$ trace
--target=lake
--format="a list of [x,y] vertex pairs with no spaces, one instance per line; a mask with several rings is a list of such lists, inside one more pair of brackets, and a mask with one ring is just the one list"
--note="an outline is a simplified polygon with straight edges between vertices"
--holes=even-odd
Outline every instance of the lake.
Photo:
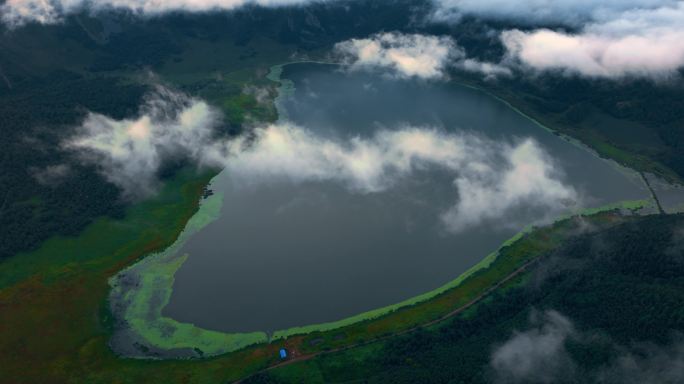
[[[328,179],[301,181],[279,178],[269,182],[247,183],[224,170],[210,188],[225,195],[221,216],[189,239],[180,251],[190,256],[176,274],[170,303],[164,308],[164,315],[205,328],[229,332],[270,331],[333,321],[392,304],[443,286],[474,265],[525,226],[563,212],[529,204],[520,204],[498,216],[469,225],[456,232],[445,230],[442,216],[460,196],[454,188],[454,170],[425,166],[397,179],[388,189],[361,193],[348,187],[345,183]],[[558,167],[558,179],[575,189],[584,207],[596,207],[619,201],[645,199],[650,194],[638,180],[605,161],[547,131],[498,100],[480,91],[460,85],[395,79],[376,73],[345,73],[335,66],[310,64],[286,65],[282,76],[295,82],[295,93],[280,104],[289,121],[320,136],[337,140],[372,137],[379,130],[389,131],[408,126],[432,127],[447,133],[465,133],[494,142],[514,144],[532,137]]]

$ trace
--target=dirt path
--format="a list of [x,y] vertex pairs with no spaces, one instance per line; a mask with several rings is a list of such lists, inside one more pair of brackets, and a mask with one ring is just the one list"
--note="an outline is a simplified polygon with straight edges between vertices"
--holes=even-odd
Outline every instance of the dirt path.
[[[460,314],[480,301],[485,297],[500,287],[526,270],[531,265],[538,261],[538,257],[529,261],[470,301],[439,318],[403,331],[384,336],[367,341],[333,349],[309,354],[301,355],[281,362],[259,371],[247,377],[248,378],[277,368],[312,359],[318,356],[340,352],[382,341],[430,327]],[[247,378],[243,378],[235,382],[235,384],[243,383],[241,382]]]

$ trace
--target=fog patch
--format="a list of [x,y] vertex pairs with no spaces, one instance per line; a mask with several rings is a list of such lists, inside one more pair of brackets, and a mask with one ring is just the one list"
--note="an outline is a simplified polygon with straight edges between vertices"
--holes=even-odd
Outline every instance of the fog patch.
[[654,384],[659,383],[668,384],[681,383],[684,379],[684,340],[678,333],[669,344],[640,343],[632,345],[628,348],[608,340],[598,343],[606,343],[615,354],[607,363],[586,370],[583,366],[586,362],[574,360],[566,346],[570,341],[591,348],[592,343],[606,339],[594,333],[578,331],[571,320],[559,312],[552,310],[541,312],[534,310],[530,313],[530,328],[524,331],[515,331],[509,339],[494,348],[490,361],[495,381],[501,383],[544,383],[567,382],[593,382],[609,384]]
[[271,90],[267,87],[260,87],[252,85],[247,86],[243,87],[243,94],[251,96],[255,99],[258,104],[265,105],[270,103],[272,99]]
[[639,384],[672,384],[684,382],[684,343],[681,339],[668,346],[659,346],[652,344],[639,345],[633,352],[628,352],[621,355],[609,366],[602,369],[598,374],[597,382],[602,383]]
[[506,66],[507,65],[488,62],[484,62],[476,59],[466,58],[465,59],[458,61],[454,64],[455,67],[467,72],[478,73],[484,75],[484,78],[488,80],[500,77],[507,77],[512,75],[512,70]]
[[31,174],[38,183],[45,186],[54,186],[59,184],[71,175],[72,171],[71,167],[66,164],[59,164],[55,165],[50,165],[43,168],[31,167],[29,170]]
[[565,345],[566,341],[576,333],[572,322],[560,313],[550,310],[542,313],[533,311],[530,316],[530,329],[522,332],[516,331],[512,337],[493,351],[490,364],[494,370],[496,381],[500,383],[549,383],[558,382],[562,375],[572,374],[576,367],[568,354]]

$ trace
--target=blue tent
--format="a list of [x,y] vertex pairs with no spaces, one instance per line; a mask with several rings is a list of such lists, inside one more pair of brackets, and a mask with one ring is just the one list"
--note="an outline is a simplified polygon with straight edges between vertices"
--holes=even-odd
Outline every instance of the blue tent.
[[287,357],[287,353],[286,349],[280,349],[279,354],[281,359],[285,359]]

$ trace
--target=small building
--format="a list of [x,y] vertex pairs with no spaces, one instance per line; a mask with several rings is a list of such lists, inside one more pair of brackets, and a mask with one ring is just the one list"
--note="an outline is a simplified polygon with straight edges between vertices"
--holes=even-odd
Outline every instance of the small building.
[[279,355],[282,360],[283,359],[287,358],[287,350],[283,348],[281,350],[280,348]]

